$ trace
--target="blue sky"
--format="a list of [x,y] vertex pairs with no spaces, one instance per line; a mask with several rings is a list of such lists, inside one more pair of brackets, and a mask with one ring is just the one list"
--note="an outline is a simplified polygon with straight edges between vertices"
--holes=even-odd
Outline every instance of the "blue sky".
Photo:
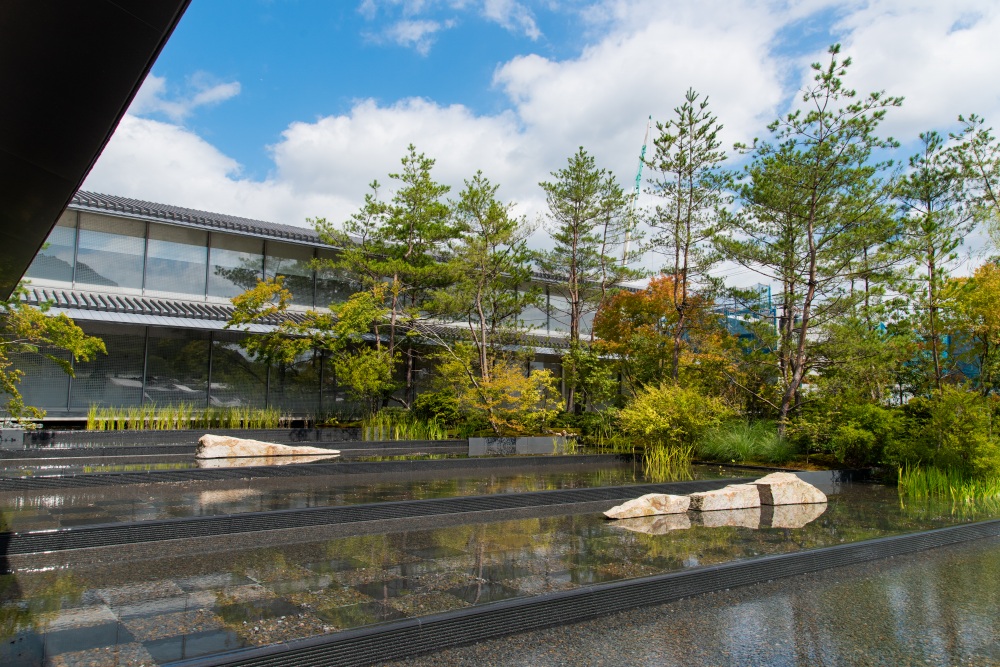
[[847,83],[863,92],[882,89],[907,98],[904,107],[890,117],[883,129],[907,143],[925,129],[949,130],[958,113],[977,112],[996,124],[1000,114],[1000,89],[995,84],[1000,54],[994,43],[1000,31],[1000,2],[917,0],[717,0],[710,2],[676,0],[194,0],[85,186],[90,190],[298,225],[316,215],[342,221],[362,203],[366,184],[395,170],[408,142],[437,159],[436,176],[456,190],[479,168],[501,186],[500,195],[518,204],[517,211],[540,224],[545,205],[538,185],[581,144],[625,183],[632,183],[647,115],[665,121],[690,86],[707,96],[725,128],[726,145],[766,135],[766,124],[788,108],[807,81],[808,62],[824,59],[827,45],[838,40],[855,60]]

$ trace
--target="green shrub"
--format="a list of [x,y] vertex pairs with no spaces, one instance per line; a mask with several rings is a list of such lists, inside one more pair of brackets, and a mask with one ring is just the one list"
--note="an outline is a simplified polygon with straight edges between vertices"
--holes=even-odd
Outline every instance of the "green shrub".
[[456,424],[461,418],[458,400],[453,391],[424,392],[417,396],[412,405],[412,411],[415,416],[425,420],[434,420],[441,424],[450,426]]
[[707,431],[697,444],[696,451],[699,458],[722,462],[758,462],[778,464],[784,463],[792,459],[796,453],[796,447],[789,441],[778,437],[776,426],[772,423],[765,421],[748,422],[744,421],[730,421]]
[[900,466],[924,464],[952,470],[959,474],[980,477],[1000,474],[1000,434],[993,433],[994,406],[992,402],[975,392],[953,387],[945,387],[941,393],[929,398],[913,398],[905,409],[901,435],[891,443],[884,457],[886,462]]
[[623,432],[649,445],[672,446],[692,446],[709,429],[718,425],[733,412],[721,399],[703,395],[696,390],[668,384],[664,384],[657,387],[645,387],[619,411],[619,422]]

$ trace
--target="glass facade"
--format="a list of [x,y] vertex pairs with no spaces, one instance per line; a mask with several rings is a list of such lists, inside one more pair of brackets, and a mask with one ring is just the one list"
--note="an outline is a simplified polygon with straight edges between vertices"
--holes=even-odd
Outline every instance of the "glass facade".
[[315,252],[309,247],[268,241],[266,246],[265,265],[265,279],[283,278],[283,286],[292,293],[292,304],[313,307],[314,275],[311,264]]
[[149,328],[148,335],[144,395],[144,402],[160,405],[188,403],[204,407],[207,399],[210,345],[210,336],[208,332],[162,327]]
[[99,286],[106,286],[139,290],[143,287],[146,222],[86,213],[81,213],[75,277],[77,283]]
[[[146,327],[118,324],[91,324],[83,327],[89,334],[99,336],[104,342],[107,349],[107,355],[97,355],[92,361],[75,363],[75,377],[71,380],[70,407],[78,412],[87,410],[91,405],[106,406],[126,406],[139,405],[143,396],[143,376],[146,340]],[[61,373],[61,369],[55,369],[55,373]]]
[[334,251],[321,248],[318,252],[317,257],[320,262],[320,268],[317,272],[316,285],[316,307],[327,307],[331,304],[344,302],[351,294],[360,289],[360,285],[353,285],[336,271],[323,265],[336,257]]
[[185,228],[151,224],[149,231],[145,281],[146,291],[201,295],[206,293],[208,251],[207,246],[208,235],[205,231]]
[[208,291],[209,296],[232,298],[256,286],[263,273],[263,241],[255,238],[212,234],[209,264]]
[[76,250],[77,222],[78,214],[74,211],[66,211],[59,219],[42,248],[36,256],[26,273],[26,277],[71,282],[73,278],[74,259]]

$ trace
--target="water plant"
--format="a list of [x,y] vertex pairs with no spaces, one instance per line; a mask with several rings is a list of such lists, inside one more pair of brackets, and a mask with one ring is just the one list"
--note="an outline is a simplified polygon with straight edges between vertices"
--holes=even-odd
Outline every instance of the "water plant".
[[389,408],[381,410],[362,421],[362,440],[368,441],[389,440],[442,440],[447,438],[447,430],[435,420],[422,418],[409,411]]
[[279,428],[291,420],[274,407],[258,408],[243,406],[197,408],[191,403],[179,403],[163,406],[152,404],[128,407],[102,407],[91,404],[87,416],[87,430],[173,430],[214,428],[223,429],[258,429]]
[[686,480],[694,479],[691,469],[691,462],[694,449],[692,445],[679,445],[669,446],[655,445],[646,448],[642,458],[644,475],[652,482],[662,482]]
[[987,502],[996,503],[1000,498],[1000,477],[995,476],[981,477],[974,477],[954,468],[940,468],[932,466],[906,466],[898,468],[898,488],[901,499],[915,500],[936,499],[949,501],[954,505],[970,506]]

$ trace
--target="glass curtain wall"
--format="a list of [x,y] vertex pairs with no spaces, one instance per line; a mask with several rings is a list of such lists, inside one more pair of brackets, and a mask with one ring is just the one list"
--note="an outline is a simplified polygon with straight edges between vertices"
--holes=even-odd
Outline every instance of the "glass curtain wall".
[[188,295],[205,295],[206,289],[208,250],[207,245],[208,235],[205,231],[173,226],[150,224],[146,268],[145,287],[148,292],[178,293]]
[[[88,324],[85,329],[88,334],[98,336],[106,343],[107,355],[98,355],[90,362],[79,362],[74,365],[75,376],[71,381],[70,408],[85,411],[92,405],[105,406],[138,406],[142,400],[143,374],[145,357],[146,327],[108,323],[108,324]],[[59,374],[63,371],[56,369]]]
[[143,287],[143,278],[146,226],[145,222],[81,212],[76,267],[76,283],[124,288],[139,290]]
[[313,307],[314,273],[311,265],[314,255],[312,247],[273,242],[268,241],[266,245],[265,268],[265,279],[284,278],[283,286],[292,293],[292,304]]
[[148,350],[146,364],[145,402],[160,405],[188,403],[201,407],[206,406],[208,382],[210,343],[210,333],[206,332],[172,328],[154,327],[149,329]]
[[256,286],[263,274],[263,240],[254,238],[223,235],[212,233],[209,266],[208,289],[209,296],[232,298]]
[[[360,289],[360,284],[353,284],[347,280],[337,271],[327,268],[321,268],[317,273],[315,306],[320,307],[327,307],[331,304],[345,302],[351,294]],[[336,256],[334,251],[322,248],[317,250],[317,256],[321,263],[325,260],[333,260]]]
[[267,400],[269,366],[259,361],[252,360],[240,344],[243,338],[242,334],[226,332],[214,332],[211,348],[211,385],[209,391],[209,405],[216,407],[231,407],[244,406],[265,407]]
[[76,250],[77,222],[77,211],[66,211],[62,215],[53,229],[42,248],[31,263],[25,277],[71,282],[73,278],[74,257]]

